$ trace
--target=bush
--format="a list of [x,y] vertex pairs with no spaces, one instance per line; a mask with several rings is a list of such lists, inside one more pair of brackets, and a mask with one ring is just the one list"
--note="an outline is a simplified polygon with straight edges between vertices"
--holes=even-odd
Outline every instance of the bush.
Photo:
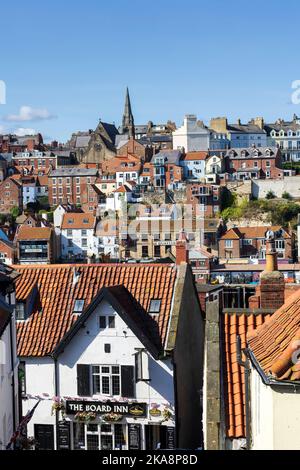
[[282,194],[282,198],[284,199],[291,200],[292,198],[290,194],[291,193],[289,193],[286,191],[285,190]]
[[275,195],[273,191],[271,190],[270,189],[266,195],[266,199],[271,200],[269,199],[274,199],[275,197]]

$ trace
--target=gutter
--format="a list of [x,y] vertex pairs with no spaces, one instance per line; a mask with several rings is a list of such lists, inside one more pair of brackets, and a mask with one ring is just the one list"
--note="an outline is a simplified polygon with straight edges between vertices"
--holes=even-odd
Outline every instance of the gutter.
[[279,380],[271,376],[266,375],[266,374],[261,367],[251,349],[247,347],[244,351],[251,361],[259,374],[264,384],[270,386],[292,387],[296,389],[300,389],[300,381],[283,380]]

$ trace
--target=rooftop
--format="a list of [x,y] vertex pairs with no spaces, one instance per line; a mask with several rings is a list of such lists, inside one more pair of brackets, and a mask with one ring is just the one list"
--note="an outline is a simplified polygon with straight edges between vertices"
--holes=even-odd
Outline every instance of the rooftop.
[[[300,365],[299,361],[300,337],[300,292],[299,289],[292,293],[288,298],[284,305],[275,312],[267,322],[255,331],[248,332],[248,344],[253,354],[266,375],[281,381],[300,381]],[[296,360],[292,359],[295,354]]]
[[75,301],[77,299],[82,299],[86,308],[103,287],[124,286],[144,311],[148,312],[151,300],[156,299],[161,299],[160,311],[156,319],[162,344],[166,341],[177,269],[171,264],[108,264],[79,265],[15,266],[16,270],[21,274],[16,283],[16,293],[17,301],[25,301],[35,285],[38,290],[37,301],[34,305],[31,315],[26,321],[18,322],[17,327],[18,356],[43,356],[51,354],[76,321],[76,317],[72,315]]
[[96,219],[96,218],[93,213],[88,213],[68,212],[63,215],[61,229],[93,229],[95,225]]
[[21,225],[16,235],[16,239],[19,241],[28,240],[49,240],[51,237],[52,233],[52,229],[49,227],[30,227],[26,225]]

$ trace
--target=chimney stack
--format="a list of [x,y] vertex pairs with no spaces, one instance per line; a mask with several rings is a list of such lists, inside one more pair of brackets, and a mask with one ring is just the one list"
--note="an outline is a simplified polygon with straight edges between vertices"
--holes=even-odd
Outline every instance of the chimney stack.
[[284,303],[284,295],[285,289],[284,278],[283,274],[278,271],[277,253],[275,246],[275,239],[266,239],[266,268],[262,273],[260,277],[260,304],[261,308],[270,308],[276,310],[281,307]]
[[284,276],[278,269],[277,254],[275,246],[275,239],[273,235],[269,236],[267,232],[266,247],[266,266],[260,277],[260,285],[257,286],[255,294],[249,298],[249,308],[263,308],[275,310],[279,309],[284,304],[285,290]]
[[182,263],[189,263],[188,246],[187,248],[188,241],[185,233],[183,229],[177,241],[176,242],[176,265],[180,265]]

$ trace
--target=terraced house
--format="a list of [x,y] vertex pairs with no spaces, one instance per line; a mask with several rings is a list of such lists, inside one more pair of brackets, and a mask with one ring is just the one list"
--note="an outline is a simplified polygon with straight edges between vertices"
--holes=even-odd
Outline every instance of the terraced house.
[[259,226],[257,227],[235,227],[229,230],[219,238],[218,244],[219,246],[219,257],[223,259],[254,258],[252,259],[264,260],[266,256],[266,243],[265,236],[267,231],[271,230],[278,233],[275,242],[277,254],[279,259],[290,261],[294,260],[295,254],[295,238],[293,232],[278,226]]
[[33,417],[28,426],[28,435],[36,438],[39,449],[117,449],[196,448],[202,445],[202,368],[203,320],[189,265],[183,262],[179,266],[168,264],[126,265],[122,264],[62,265],[18,267],[20,276],[16,286],[17,310],[18,353],[24,369],[23,415],[40,400]]

